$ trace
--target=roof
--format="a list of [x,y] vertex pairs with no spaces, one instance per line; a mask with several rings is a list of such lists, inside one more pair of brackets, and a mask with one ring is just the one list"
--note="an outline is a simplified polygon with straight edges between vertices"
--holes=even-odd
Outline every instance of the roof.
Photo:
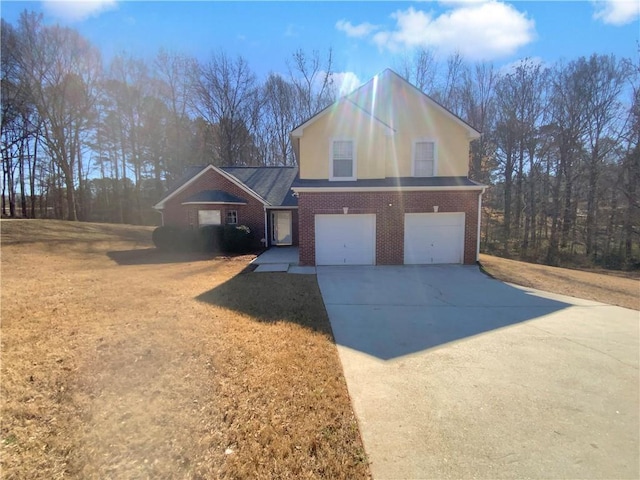
[[297,206],[297,199],[292,195],[291,186],[298,173],[298,167],[221,167],[221,170],[231,175],[262,197],[270,206]]
[[158,203],[162,202],[169,197],[178,190],[185,184],[190,180],[203,171],[208,165],[201,165],[199,166],[187,166],[184,171],[182,176],[172,184],[168,190],[164,194],[161,198]]
[[[188,166],[181,178],[172,185],[154,207],[156,209],[162,209],[167,200],[185,188],[208,170],[212,170],[236,184],[250,195],[258,199],[268,206],[297,206],[297,199],[291,190],[291,185],[298,172],[298,167],[216,167],[211,165],[203,166]],[[198,192],[185,201],[185,203],[209,202],[230,203],[239,203],[235,201],[229,202],[221,200],[202,200],[209,198],[234,198],[245,204],[246,200],[239,198],[221,190],[207,190]],[[221,196],[227,194],[228,197]]]
[[235,196],[227,192],[220,190],[203,190],[191,196],[184,200],[183,204],[190,203],[223,203],[246,204],[247,202],[245,199]]
[[481,133],[468,123],[413,85],[391,69],[386,69],[354,91],[344,96],[297,127],[291,133],[291,137],[301,137],[304,129],[312,124],[333,109],[338,103],[347,102],[357,106],[360,110],[388,128],[393,129],[388,120],[383,118],[383,114],[387,107],[376,101],[376,97],[385,98],[377,89],[390,89],[394,83],[407,85],[416,92],[430,105],[442,112],[464,128],[472,139],[480,137]]
[[484,186],[466,177],[389,177],[380,179],[364,179],[353,181],[344,181],[316,180],[302,179],[296,178],[291,188],[343,188],[347,189],[352,188],[392,188],[415,187],[474,187],[483,188]]

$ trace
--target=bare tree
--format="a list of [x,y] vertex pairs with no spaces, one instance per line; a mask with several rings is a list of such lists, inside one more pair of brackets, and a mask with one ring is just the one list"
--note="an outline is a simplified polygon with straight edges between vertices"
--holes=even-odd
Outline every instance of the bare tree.
[[436,88],[436,82],[439,66],[433,49],[423,47],[416,50],[412,56],[405,55],[401,57],[396,67],[401,76],[422,91],[428,94],[432,94]]
[[234,59],[221,52],[212,55],[208,62],[200,65],[194,83],[194,108],[214,129],[216,137],[216,151],[214,157],[216,163],[222,165],[249,165],[255,162],[254,144],[252,134],[259,117],[260,99],[256,76],[251,70],[245,59],[239,56]]
[[296,90],[299,104],[298,124],[304,122],[335,101],[335,95],[333,85],[333,56],[331,48],[324,60],[318,51],[313,50],[310,54],[299,49],[293,53],[291,60],[288,64],[290,79]]
[[583,58],[578,60],[578,67],[582,73],[581,77],[582,85],[581,92],[583,101],[585,105],[585,142],[588,158],[588,164],[586,234],[586,254],[591,255],[595,253],[597,224],[596,219],[599,196],[598,181],[604,166],[604,160],[618,144],[618,140],[622,132],[622,105],[619,98],[629,72],[622,63],[616,60],[614,56],[592,55],[588,60]]
[[165,157],[161,159],[157,158],[154,167],[154,175],[158,186],[161,180],[161,170],[166,170],[170,178],[176,179],[181,173],[183,164],[192,162],[191,147],[192,138],[190,113],[191,100],[194,95],[193,77],[198,68],[197,62],[189,56],[161,49],[156,57],[154,64],[156,95],[165,103],[170,119],[166,129],[165,147]]
[[101,71],[99,52],[85,39],[72,29],[55,26],[42,26],[42,17],[24,12],[21,16],[19,22],[18,56],[21,70],[35,106],[43,122],[42,137],[46,149],[62,173],[66,189],[67,213],[68,220],[77,220],[75,189],[77,170],[82,159],[82,142],[94,119],[93,110],[96,101],[98,81]]
[[264,150],[265,163],[275,165],[284,165],[293,164],[293,152],[289,134],[296,126],[296,122],[299,117],[296,87],[278,74],[270,74],[263,87],[264,104],[261,116],[261,130],[264,143]]

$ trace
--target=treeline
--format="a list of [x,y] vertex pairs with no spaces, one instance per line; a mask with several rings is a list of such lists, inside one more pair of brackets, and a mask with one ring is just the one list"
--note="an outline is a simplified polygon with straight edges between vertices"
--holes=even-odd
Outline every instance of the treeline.
[[[324,55],[295,51],[288,60],[288,73],[259,79],[245,59],[218,51],[202,62],[183,54],[161,51],[150,62],[122,53],[103,65],[99,51],[73,29],[43,24],[41,16],[25,12],[15,26],[2,22],[2,154],[3,170],[2,211],[5,216],[44,217],[132,223],[154,223],[158,220],[150,208],[187,165],[212,163],[218,165],[291,165],[294,161],[289,131],[336,99],[331,51]],[[431,50],[421,50],[410,57],[400,58],[392,68],[484,134],[471,145],[470,178],[491,186],[484,196],[482,247],[484,251],[554,264],[599,264],[613,268],[632,267],[640,262],[640,70],[638,62],[600,54],[546,65],[528,59],[500,70],[490,63],[471,64],[455,53],[441,63]]]
[[600,265],[610,268],[640,268],[640,64],[610,55],[594,55],[552,65],[545,65],[526,59],[501,72],[488,63],[468,64],[458,55],[451,55],[444,66],[438,63],[431,51],[424,50],[400,63],[400,71],[418,87],[430,93],[444,105],[485,135],[472,143],[470,158],[470,178],[491,186],[485,195],[483,214],[482,249],[488,252],[556,265]]
[[214,52],[207,61],[199,62],[187,55],[160,50],[153,60],[148,61],[125,54],[117,55],[105,66],[98,50],[75,30],[57,25],[45,25],[40,15],[24,12],[15,26],[2,20],[1,30],[2,92],[2,118],[1,129],[3,173],[2,212],[5,216],[42,217],[130,223],[157,223],[159,216],[150,209],[160,198],[167,185],[180,178],[186,165],[290,165],[294,160],[289,134],[292,129],[335,99],[331,53],[295,51],[288,61],[288,75],[271,74],[261,82],[243,57],[232,57],[221,51]]

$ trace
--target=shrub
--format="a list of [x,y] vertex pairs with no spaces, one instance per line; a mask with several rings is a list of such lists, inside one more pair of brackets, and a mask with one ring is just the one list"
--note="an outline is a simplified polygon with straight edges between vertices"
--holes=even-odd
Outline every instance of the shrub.
[[177,227],[167,226],[160,226],[155,229],[152,234],[152,240],[156,248],[165,251],[176,251],[180,242],[181,229]]
[[247,226],[243,225],[238,226],[234,225],[227,225],[224,227],[223,238],[223,248],[225,252],[236,253],[246,253],[251,250],[252,238],[253,238],[250,230]]
[[183,229],[179,227],[171,226],[160,226],[155,229],[152,234],[152,240],[156,248],[164,251],[175,252],[186,252],[198,250],[199,245],[199,237],[196,232],[190,229]]
[[208,225],[199,228],[198,235],[198,241],[200,251],[215,253],[222,251],[224,232],[224,227],[221,225]]

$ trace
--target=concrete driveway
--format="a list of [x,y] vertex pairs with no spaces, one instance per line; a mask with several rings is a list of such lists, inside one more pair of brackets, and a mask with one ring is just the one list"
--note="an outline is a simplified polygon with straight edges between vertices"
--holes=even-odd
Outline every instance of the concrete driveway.
[[627,309],[509,285],[489,278],[471,266],[383,267],[318,267],[317,277],[335,337],[347,382],[374,479],[457,478],[639,478],[639,312]]

